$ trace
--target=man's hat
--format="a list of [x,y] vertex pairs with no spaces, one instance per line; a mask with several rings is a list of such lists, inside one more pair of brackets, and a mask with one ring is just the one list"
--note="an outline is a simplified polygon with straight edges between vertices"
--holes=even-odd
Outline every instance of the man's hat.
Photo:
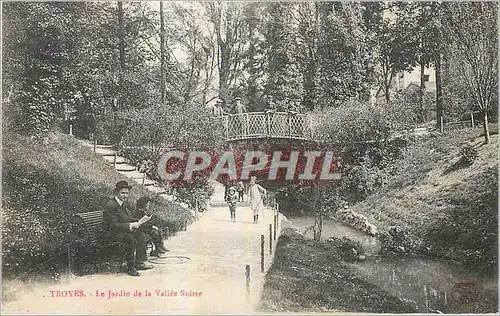
[[236,191],[236,188],[235,187],[231,187],[230,186],[229,191]]
[[219,98],[216,100],[216,103],[223,103],[223,100]]
[[236,96],[235,101],[240,100],[241,100],[241,97],[237,97]]
[[127,181],[122,180],[122,181],[117,182],[115,186],[115,190],[120,190],[124,188],[132,189],[131,188],[133,187],[129,185]]

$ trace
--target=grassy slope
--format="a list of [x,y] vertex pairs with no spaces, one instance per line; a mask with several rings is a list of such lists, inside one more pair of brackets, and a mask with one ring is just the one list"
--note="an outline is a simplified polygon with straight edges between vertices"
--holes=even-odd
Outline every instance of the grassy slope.
[[[64,134],[52,133],[45,144],[38,144],[28,138],[3,130],[2,193],[3,250],[2,254],[4,274],[18,275],[54,255],[65,245],[68,223],[72,214],[90,211],[99,210],[103,202],[112,195],[112,190],[116,181],[128,179],[116,172],[113,166],[93,154],[91,149],[83,146],[74,138]],[[156,212],[161,219],[160,223],[181,227],[184,220],[190,220],[189,212],[171,202],[158,199],[154,206]],[[130,191],[133,203],[142,193],[138,185]]]
[[267,274],[262,296],[260,310],[264,312],[332,312],[336,311],[382,313],[386,312],[399,313],[406,313],[417,312],[415,306],[389,294],[377,287],[357,277],[341,260],[339,250],[332,247],[326,242],[315,243],[314,241],[305,239],[300,235],[290,229],[286,229],[279,239],[273,264]]
[[[396,175],[389,180],[389,184],[367,200],[354,206],[353,210],[364,215],[382,230],[391,225],[398,225],[404,228],[419,245],[428,249],[430,254],[450,258],[490,269],[496,266],[497,233],[498,229],[498,135],[491,135],[492,144],[482,146],[483,138],[479,136],[478,129],[452,132],[443,137],[432,138],[415,144],[408,149],[403,160],[396,167]],[[470,167],[452,168],[459,158],[459,148],[465,144],[473,145],[479,151],[479,156]]]
[[[395,167],[395,176],[391,177],[387,186],[363,202],[353,206],[353,210],[365,215],[382,230],[391,225],[399,225],[405,228],[416,241],[430,246],[433,254],[461,260],[469,258],[493,258],[493,264],[480,262],[483,266],[496,266],[498,194],[497,182],[498,152],[498,135],[492,135],[492,145],[481,146],[482,140],[477,129],[453,132],[443,137],[439,137],[416,143],[408,149],[403,160]],[[260,309],[266,312],[327,312],[340,311],[392,313],[416,312],[415,307],[360,279],[342,263],[341,256],[324,242],[318,243],[303,238],[287,229],[279,240],[274,261],[266,277]],[[479,151],[479,156],[470,167],[454,170],[450,168],[458,159],[459,147],[465,143],[475,144]]]

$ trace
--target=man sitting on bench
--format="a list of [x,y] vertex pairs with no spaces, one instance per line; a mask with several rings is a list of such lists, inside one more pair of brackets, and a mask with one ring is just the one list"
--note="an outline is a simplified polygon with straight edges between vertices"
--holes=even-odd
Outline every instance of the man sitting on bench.
[[[140,229],[146,233],[150,236],[156,248],[149,254],[152,256],[161,257],[161,253],[162,254],[169,251],[169,250],[165,248],[163,242],[163,238],[159,229],[151,224],[151,220],[141,225]],[[136,211],[135,218],[142,218],[145,216],[151,216],[149,213],[149,209],[151,201],[150,197],[144,196],[137,200],[136,205]]]
[[[121,242],[125,245],[128,274],[132,276],[140,276],[138,270],[145,270],[153,268],[153,266],[145,264],[147,257],[146,253],[147,249],[146,247],[147,237],[146,233],[139,229],[141,225],[138,221],[138,219],[133,217],[134,212],[133,207],[127,200],[131,186],[125,181],[120,181],[116,183],[114,191],[114,197],[108,201],[104,206],[103,213],[104,233],[106,238]],[[136,254],[134,259],[134,250]]]

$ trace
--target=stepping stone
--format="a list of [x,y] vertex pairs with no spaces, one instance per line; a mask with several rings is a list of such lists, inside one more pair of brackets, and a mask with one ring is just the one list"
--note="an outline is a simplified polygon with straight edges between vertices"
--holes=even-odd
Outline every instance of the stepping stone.
[[131,172],[136,171],[136,168],[134,167],[128,166],[130,167],[119,165],[121,166],[118,166],[116,170],[120,172]]
[[[151,186],[156,182],[152,180],[145,178],[147,179],[144,179],[144,185],[147,186]],[[134,181],[137,182],[137,183],[142,185],[142,179],[143,181],[142,177],[141,179],[133,178]]]
[[[116,160],[116,164],[124,164],[128,163],[128,160],[125,158],[118,156],[117,156]],[[103,156],[102,158],[107,161],[111,163],[112,165],[114,162],[114,155],[112,156]]]

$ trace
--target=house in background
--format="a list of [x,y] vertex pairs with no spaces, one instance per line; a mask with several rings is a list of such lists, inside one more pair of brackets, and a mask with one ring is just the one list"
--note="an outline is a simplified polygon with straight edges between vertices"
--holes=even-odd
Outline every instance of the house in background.
[[[408,96],[412,95],[416,93],[417,99],[420,87],[420,67],[416,67],[411,71],[401,72],[395,75],[391,82],[390,95],[390,99],[393,100],[397,96],[401,94]],[[425,87],[425,93],[424,97],[428,100],[435,100],[435,73],[434,68],[430,67],[424,69]],[[382,107],[386,105],[385,95],[383,90],[380,86],[375,93],[372,93],[371,103]],[[429,109],[426,111],[435,111],[435,105],[433,109]],[[427,118],[430,115],[426,115]]]

